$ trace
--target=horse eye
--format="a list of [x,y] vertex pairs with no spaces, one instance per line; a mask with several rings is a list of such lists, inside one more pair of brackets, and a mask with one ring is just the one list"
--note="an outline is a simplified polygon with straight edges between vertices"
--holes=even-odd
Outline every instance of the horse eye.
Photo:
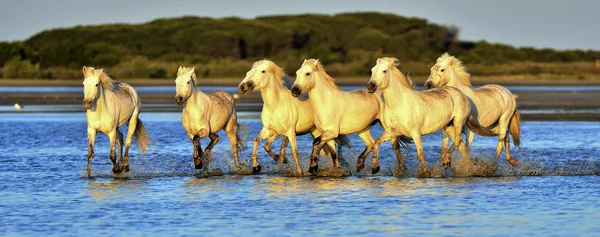
[[98,84],[97,84],[94,86],[98,87]]
[[384,70],[383,73],[387,73],[387,70]]
[[265,73],[267,71],[263,70],[262,69],[262,73]]
[[444,69],[441,69],[441,72],[444,72]]
[[188,81],[187,84],[190,84],[190,81]]
[[310,73],[308,72],[307,71],[306,76],[310,76]]

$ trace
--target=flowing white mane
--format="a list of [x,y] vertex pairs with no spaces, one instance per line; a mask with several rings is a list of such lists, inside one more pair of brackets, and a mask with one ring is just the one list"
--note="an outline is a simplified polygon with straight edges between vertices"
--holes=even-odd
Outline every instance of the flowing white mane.
[[457,76],[462,84],[469,86],[471,86],[470,78],[470,74],[467,72],[467,68],[463,65],[462,61],[459,60],[453,56],[452,56],[447,53],[445,53],[437,59],[436,64],[444,63],[452,67]]

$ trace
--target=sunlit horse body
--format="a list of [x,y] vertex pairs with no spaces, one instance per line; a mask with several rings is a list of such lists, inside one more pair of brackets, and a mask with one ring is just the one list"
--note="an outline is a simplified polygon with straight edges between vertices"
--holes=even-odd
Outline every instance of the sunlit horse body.
[[[383,142],[404,135],[412,138],[417,149],[417,153],[423,171],[427,171],[422,144],[422,136],[436,132],[442,129],[446,131],[453,143],[448,151],[444,145],[441,152],[442,164],[447,167],[450,165],[450,156],[457,146],[464,158],[470,159],[469,151],[462,141],[462,132],[467,129],[463,126],[467,124],[469,128],[483,134],[490,134],[489,130],[478,125],[470,114],[470,105],[466,96],[454,87],[444,87],[423,91],[417,91],[413,88],[410,79],[405,77],[397,67],[401,61],[395,58],[379,58],[376,65],[372,69],[372,75],[367,87],[370,93],[379,89],[383,90],[384,100],[380,117],[381,122],[384,132],[375,142],[372,160],[373,174],[379,171],[378,155],[379,147]],[[402,160],[398,158],[399,166],[403,165]]]
[[[491,128],[493,132],[498,138],[494,161],[495,163],[505,147],[506,151],[506,159],[512,166],[518,166],[519,162],[510,156],[510,141],[507,132],[512,135],[515,146],[520,146],[520,126],[521,122],[520,115],[516,107],[516,101],[511,92],[507,89],[499,85],[486,85],[474,90],[471,86],[470,79],[470,75],[466,70],[461,61],[446,53],[437,59],[436,63],[431,69],[431,73],[428,79],[425,83],[425,87],[429,88],[441,86],[451,86],[456,88],[463,92],[470,100],[472,105],[472,114],[479,124]],[[474,134],[469,132],[467,141],[470,146],[474,138]]]
[[[313,108],[315,112],[315,124],[318,130],[322,131],[322,135],[314,140],[309,172],[316,172],[318,168],[317,155],[322,148],[324,144],[339,136],[340,134],[345,135],[356,133],[366,143],[366,148],[360,155],[357,162],[357,172],[364,168],[364,162],[366,157],[372,150],[374,141],[370,132],[370,128],[377,123],[380,108],[381,98],[381,93],[371,94],[365,90],[347,91],[343,91],[334,83],[334,79],[326,73],[323,67],[319,61],[314,59],[304,61],[301,67],[296,73],[297,77],[292,88],[292,94],[296,97],[302,93],[307,91]],[[332,152],[332,156],[336,156],[335,152]]]
[[[134,88],[127,84],[114,81],[105,73],[103,69],[97,69],[83,66],[84,82],[84,97],[83,104],[86,110],[86,117],[88,125],[88,154],[87,173],[91,176],[91,165],[94,154],[94,148],[96,133],[99,132],[106,134],[110,142],[110,159],[113,164],[112,172],[116,173],[129,171],[128,158],[128,151],[134,138],[140,151],[147,152],[147,146],[151,141],[142,122],[138,117],[142,104],[138,95]],[[127,123],[128,125],[128,130],[125,143],[126,147],[124,157],[123,154],[123,134],[117,129]],[[121,166],[117,163],[115,146],[117,142],[119,146],[119,158]]]
[[[291,142],[292,155],[295,161],[297,174],[302,176],[302,169],[299,162],[296,136],[310,133],[313,137],[317,137],[321,135],[320,131],[316,128],[314,121],[314,112],[309,99],[305,97],[301,100],[293,97],[290,91],[284,84],[288,78],[283,70],[273,62],[265,59],[255,62],[251,70],[247,72],[245,77],[238,87],[240,93],[244,94],[254,90],[260,90],[263,101],[264,102],[261,114],[261,119],[263,126],[261,131],[254,140],[254,144],[252,156],[252,162],[254,174],[260,172],[261,167],[257,159],[258,143],[266,138],[265,150],[270,154],[273,159],[277,159],[281,167],[285,156],[286,141]],[[278,157],[271,151],[270,145],[279,135],[283,135],[281,152]],[[328,143],[329,150],[335,150],[335,145],[333,140]],[[332,165],[337,168],[340,163],[336,160],[332,160]]]
[[[177,74],[176,85],[176,104],[184,106],[182,113],[182,123],[190,140],[193,142],[194,150],[193,156],[195,168],[208,170],[208,167],[212,161],[211,150],[220,139],[216,133],[221,130],[225,131],[230,141],[235,162],[236,168],[239,167],[239,151],[245,147],[245,142],[239,134],[239,126],[234,101],[230,95],[224,91],[220,90],[209,93],[203,93],[197,86],[197,78],[193,68],[179,67]],[[200,140],[207,137],[211,140],[204,151],[201,148]],[[204,165],[205,160],[207,164]]]

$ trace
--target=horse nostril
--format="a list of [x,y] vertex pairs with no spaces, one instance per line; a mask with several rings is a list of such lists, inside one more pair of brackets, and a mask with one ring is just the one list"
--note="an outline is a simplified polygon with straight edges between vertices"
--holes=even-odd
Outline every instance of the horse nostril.
[[181,104],[182,100],[183,100],[183,97],[179,96],[177,96],[176,99],[177,104]]
[[426,88],[424,89],[429,89],[433,87],[433,83],[431,81],[427,81],[429,82],[426,82],[424,87]]
[[301,91],[300,88],[299,88],[295,86],[294,87],[293,86],[291,90],[292,94],[293,95],[299,95]]
[[374,92],[376,90],[377,86],[374,82],[370,82],[367,84],[367,88],[369,92]]

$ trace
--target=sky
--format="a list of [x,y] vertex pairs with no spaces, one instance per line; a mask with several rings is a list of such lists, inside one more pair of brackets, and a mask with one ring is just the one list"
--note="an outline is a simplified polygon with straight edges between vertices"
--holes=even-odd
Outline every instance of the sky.
[[187,15],[215,17],[237,16],[244,18],[251,18],[264,15],[313,13],[332,14],[343,12],[374,11],[398,14],[404,16],[425,18],[434,23],[457,26],[460,30],[459,39],[464,40],[483,40],[520,46],[530,46],[538,48],[575,49],[589,49],[600,50],[600,1],[594,0],[449,0],[416,0],[412,1],[398,0],[297,0],[290,1],[264,0],[177,0],[165,1],[149,0],[0,0],[0,41],[24,40],[45,29],[68,27],[78,25],[91,25],[110,23],[143,23],[157,18],[176,17]]

